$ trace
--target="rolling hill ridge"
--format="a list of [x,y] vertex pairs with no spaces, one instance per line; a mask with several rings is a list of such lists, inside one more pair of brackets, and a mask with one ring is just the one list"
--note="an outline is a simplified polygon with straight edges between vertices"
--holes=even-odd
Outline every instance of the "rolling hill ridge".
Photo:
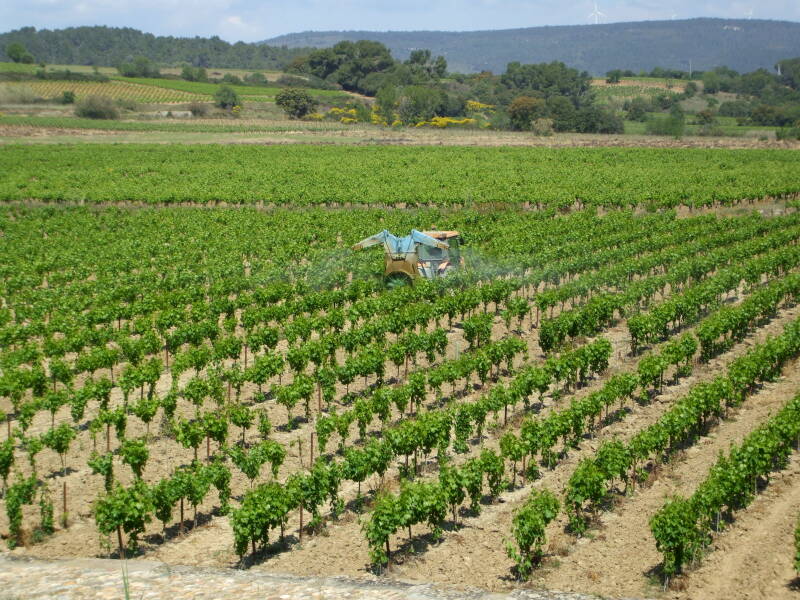
[[595,75],[601,75],[612,69],[650,70],[656,67],[689,70],[689,60],[693,69],[702,70],[724,65],[741,72],[762,68],[772,69],[777,60],[800,56],[800,23],[783,21],[701,18],[684,20],[631,22],[594,25],[555,26],[500,30],[457,32],[435,31],[338,31],[294,33],[273,38],[262,42],[274,46],[301,47],[326,47],[343,40],[369,39],[379,41],[389,47],[396,58],[406,59],[413,49],[425,48],[447,59],[450,70],[458,72],[503,71],[509,62],[537,63],[557,60]]

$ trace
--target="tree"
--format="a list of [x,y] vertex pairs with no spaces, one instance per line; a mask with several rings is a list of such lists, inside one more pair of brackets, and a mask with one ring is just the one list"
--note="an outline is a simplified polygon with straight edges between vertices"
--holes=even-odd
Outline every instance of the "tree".
[[622,71],[619,69],[615,69],[607,72],[606,83],[611,84],[616,84],[620,83],[622,75]]
[[303,68],[317,77],[340,84],[345,90],[363,92],[362,82],[369,74],[385,72],[393,68],[396,64],[387,47],[378,42],[366,40],[360,40],[355,42],[347,41],[339,42],[331,48],[316,50],[310,53]]
[[709,109],[704,110],[700,111],[696,114],[696,120],[698,124],[703,125],[711,125],[716,123],[717,121],[715,112]]
[[629,120],[642,122],[646,121],[648,109],[650,108],[649,104],[646,99],[640,96],[637,96],[628,103],[626,117]]
[[221,108],[230,109],[236,106],[241,106],[242,104],[240,98],[233,88],[227,85],[223,85],[215,92],[214,97],[215,105]]
[[545,100],[529,96],[517,96],[511,103],[508,108],[509,115],[513,128],[517,130],[530,130],[534,120],[545,116]]
[[705,73],[702,79],[703,83],[704,93],[709,94],[715,94],[719,92],[721,84],[720,77],[716,72],[711,71]]
[[381,87],[376,95],[375,112],[385,124],[390,125],[394,122],[398,98],[397,88],[388,84]]
[[155,78],[160,77],[160,72],[157,66],[148,58],[144,56],[138,56],[131,62],[125,62],[118,65],[117,69],[120,74],[125,77],[138,77]]
[[208,76],[205,68],[201,67],[193,67],[189,65],[182,67],[181,78],[188,81],[195,81],[204,82],[208,81]]
[[776,66],[780,73],[780,82],[795,90],[800,89],[800,58],[793,58],[779,61]]
[[429,120],[441,112],[443,101],[443,91],[426,86],[415,85],[404,87],[398,102],[398,113],[401,121],[405,124],[409,125],[418,123]]
[[34,58],[27,50],[24,45],[18,42],[15,42],[8,45],[5,51],[8,56],[13,62],[18,63],[32,64],[34,62]]
[[521,92],[537,92],[546,99],[555,96],[567,97],[576,108],[591,101],[591,77],[585,72],[581,72],[567,67],[564,63],[558,62],[535,64],[521,64],[517,61],[507,64],[506,72],[500,78],[501,83],[510,90]]
[[275,99],[276,105],[283,109],[290,118],[297,119],[301,118],[312,112],[316,108],[317,103],[306,89],[300,88],[286,88],[277,94]]

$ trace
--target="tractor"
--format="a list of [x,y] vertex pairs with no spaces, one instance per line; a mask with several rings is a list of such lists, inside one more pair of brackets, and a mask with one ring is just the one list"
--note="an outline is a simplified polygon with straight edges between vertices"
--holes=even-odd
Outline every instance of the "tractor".
[[464,265],[464,261],[461,252],[461,240],[459,232],[434,230],[421,232],[413,228],[410,235],[400,238],[385,230],[367,238],[352,246],[352,250],[360,250],[377,245],[383,244],[385,252],[385,263],[384,278],[388,288],[411,284],[419,278],[433,279],[445,276]]

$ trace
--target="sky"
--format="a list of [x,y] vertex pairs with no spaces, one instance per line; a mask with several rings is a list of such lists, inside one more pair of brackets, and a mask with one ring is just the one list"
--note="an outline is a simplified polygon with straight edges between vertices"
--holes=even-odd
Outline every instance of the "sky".
[[[0,5],[0,32],[27,26],[51,29],[84,25],[128,26],[158,35],[189,36],[218,36],[227,41],[259,41],[283,34],[311,30],[441,30],[456,31],[591,23],[595,6],[591,0],[430,0],[71,0],[1,0]],[[800,0],[597,0],[600,22],[678,19],[700,17],[771,19],[800,21]]]

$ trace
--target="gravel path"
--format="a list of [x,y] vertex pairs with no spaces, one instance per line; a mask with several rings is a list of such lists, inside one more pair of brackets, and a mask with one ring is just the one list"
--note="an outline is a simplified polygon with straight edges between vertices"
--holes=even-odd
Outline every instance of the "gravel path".
[[[271,600],[329,600],[342,598],[356,600],[600,600],[596,597],[580,594],[527,590],[517,590],[507,594],[497,594],[475,589],[467,590],[387,581],[383,582],[342,578],[312,578],[225,569],[176,566],[147,561],[127,562],[130,585],[130,598],[140,600],[167,598],[171,600],[196,600],[225,598]],[[61,600],[86,599],[117,599],[125,597],[122,581],[122,565],[120,561],[103,559],[41,560],[0,554],[0,600],[37,599]]]

